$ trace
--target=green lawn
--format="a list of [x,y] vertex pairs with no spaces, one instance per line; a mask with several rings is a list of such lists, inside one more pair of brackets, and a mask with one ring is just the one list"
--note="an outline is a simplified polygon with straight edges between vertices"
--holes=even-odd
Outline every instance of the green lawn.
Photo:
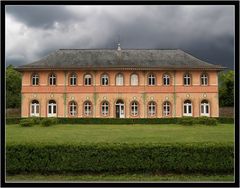
[[18,125],[6,125],[6,138],[7,144],[22,143],[62,144],[66,143],[70,144],[75,143],[183,143],[206,142],[213,142],[234,143],[234,124],[223,124],[216,126],[197,125],[191,126],[176,125],[170,124],[168,125],[56,125],[48,127],[43,127],[38,125],[31,127],[21,127]]

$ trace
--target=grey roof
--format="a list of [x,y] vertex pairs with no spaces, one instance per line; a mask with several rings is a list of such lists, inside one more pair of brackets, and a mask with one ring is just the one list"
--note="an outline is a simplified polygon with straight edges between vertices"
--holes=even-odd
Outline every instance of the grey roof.
[[145,49],[124,49],[120,50],[110,49],[60,49],[39,60],[32,63],[20,66],[15,69],[19,70],[19,71],[23,70],[44,69],[90,69],[94,70],[105,69],[127,69],[132,68],[144,70],[155,69],[208,69],[221,70],[225,68],[223,66],[210,64],[199,59],[179,49],[169,50]]

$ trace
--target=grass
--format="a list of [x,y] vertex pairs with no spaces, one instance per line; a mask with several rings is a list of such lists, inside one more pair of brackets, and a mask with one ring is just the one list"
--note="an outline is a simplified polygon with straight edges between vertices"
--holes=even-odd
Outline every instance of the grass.
[[155,181],[153,182],[160,181],[173,181],[171,182],[178,181],[187,181],[185,182],[194,181],[210,181],[234,181],[234,176],[232,175],[214,175],[192,174],[187,174],[189,175],[181,174],[120,174],[116,175],[112,174],[94,174],[96,175],[91,174],[75,175],[71,174],[63,175],[51,175],[31,174],[28,174],[24,175],[13,175],[7,176],[6,180],[10,182],[19,181],[40,181],[44,182],[45,181],[49,182],[50,181]]
[[168,125],[55,125],[48,127],[42,127],[38,125],[31,127],[21,127],[18,125],[6,125],[6,140],[7,144],[23,143],[30,144],[36,143],[47,144],[59,144],[96,143],[184,143],[207,142],[234,143],[234,126],[231,124],[223,124],[216,126],[197,125],[191,126],[176,125],[170,124]]

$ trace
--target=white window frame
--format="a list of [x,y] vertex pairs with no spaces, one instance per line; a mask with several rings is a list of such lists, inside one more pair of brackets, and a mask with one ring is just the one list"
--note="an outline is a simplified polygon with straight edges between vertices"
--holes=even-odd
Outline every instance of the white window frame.
[[168,74],[164,74],[163,79],[163,85],[168,86],[166,85],[170,85],[170,76]]
[[[52,73],[49,77],[49,85],[56,85],[56,75]],[[55,84],[53,84],[54,82],[55,79]]]
[[116,85],[119,86],[123,86],[124,84],[124,78],[122,73],[118,73],[116,77]]
[[[186,103],[187,99],[185,102],[184,100],[183,109],[183,116],[192,116],[193,112],[193,108],[191,100],[190,103]],[[186,113],[184,110],[186,106]],[[191,113],[188,112],[191,111]]]
[[184,76],[184,85],[187,86],[191,85],[191,77],[189,73],[186,73]]
[[92,85],[92,76],[90,74],[86,74],[84,77],[84,84],[85,86],[89,86]]
[[[48,117],[56,117],[57,115],[57,104],[55,100],[51,100],[48,102],[48,106],[47,111]],[[50,101],[54,101],[56,103],[50,103]],[[49,106],[50,108],[51,114],[49,111]],[[54,114],[54,107],[56,111]]]
[[90,116],[92,113],[92,106],[90,102],[88,101],[84,103],[84,115],[86,116]]
[[39,75],[37,74],[33,74],[32,77],[32,85],[37,86],[35,85],[39,85]]
[[69,112],[70,116],[77,116],[77,103],[75,101],[71,101],[69,107]]
[[163,115],[166,116],[170,116],[171,111],[171,107],[170,102],[166,101],[163,103]]
[[[30,116],[33,117],[39,117],[40,113],[40,106],[39,101],[35,100],[33,100],[30,105]],[[37,103],[35,102],[33,101],[37,101]],[[38,108],[38,112],[37,114],[37,110]],[[33,111],[35,112],[32,112]]]
[[72,86],[76,86],[77,82],[77,77],[75,73],[72,73],[70,77],[70,85]]
[[104,101],[101,106],[101,114],[104,116],[108,116],[109,114],[109,103],[106,101]]
[[138,102],[134,101],[131,103],[131,115],[133,116],[137,116],[138,114]]
[[[210,115],[210,106],[209,101],[205,100],[203,100],[200,105],[200,114],[201,116],[205,116],[209,117]],[[208,113],[206,113],[207,109],[208,107]]]
[[156,85],[156,76],[153,74],[149,74],[148,79],[148,85],[152,86]]
[[107,74],[103,74],[101,77],[101,83],[104,87],[105,86],[109,85],[109,78]]
[[205,86],[208,85],[208,75],[205,73],[204,72],[201,76],[201,85]]
[[132,74],[131,77],[131,85],[133,86],[137,86],[138,84],[138,75],[136,74]]
[[156,103],[152,101],[153,102],[149,102],[148,107],[148,115],[151,116],[155,116],[156,114]]

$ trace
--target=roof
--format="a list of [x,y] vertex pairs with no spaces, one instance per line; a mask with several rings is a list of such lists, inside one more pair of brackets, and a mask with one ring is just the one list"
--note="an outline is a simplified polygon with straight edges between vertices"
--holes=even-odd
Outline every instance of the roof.
[[204,69],[221,70],[225,68],[219,65],[214,65],[203,61],[181,50],[177,49],[168,50],[148,49],[124,49],[120,50],[110,49],[59,49],[50,54],[35,62],[17,67],[16,69],[20,71],[24,70],[53,69],[59,69],[63,70],[74,69],[90,69],[94,70],[105,69],[137,69],[141,70],[160,69]]

